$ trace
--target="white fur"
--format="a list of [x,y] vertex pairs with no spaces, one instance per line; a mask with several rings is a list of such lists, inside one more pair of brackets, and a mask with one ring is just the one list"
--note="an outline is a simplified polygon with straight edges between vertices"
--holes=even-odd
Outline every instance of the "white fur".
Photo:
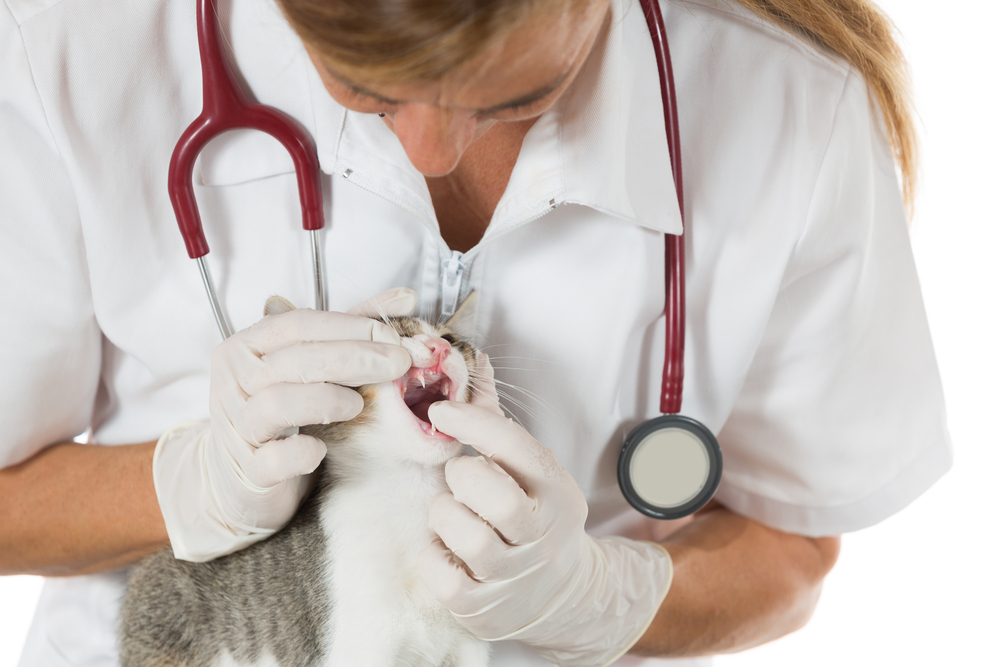
[[[454,440],[426,435],[417,424],[391,382],[379,386],[377,396],[372,403],[373,418],[357,440],[331,448],[331,465],[345,474],[335,485],[321,509],[321,522],[329,544],[331,597],[334,602],[327,650],[328,664],[382,667],[441,665],[450,654],[456,656],[454,664],[464,667],[487,666],[489,651],[486,644],[473,638],[431,595],[416,572],[417,555],[433,539],[428,524],[429,504],[445,488],[443,463],[461,452],[461,445]],[[460,379],[460,391],[469,381],[468,370],[462,357],[454,352],[442,364],[450,376]],[[427,366],[421,352],[408,343],[416,367]]]
[[251,664],[237,662],[227,650],[224,652],[214,661],[210,667],[281,667],[276,659],[268,653],[264,654],[255,662]]

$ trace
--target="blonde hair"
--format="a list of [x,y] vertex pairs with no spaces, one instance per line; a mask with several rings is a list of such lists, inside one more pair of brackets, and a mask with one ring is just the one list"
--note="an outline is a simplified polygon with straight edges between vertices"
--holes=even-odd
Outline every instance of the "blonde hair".
[[438,81],[473,60],[526,17],[587,7],[591,3],[578,0],[279,0],[282,10],[297,33],[325,62],[342,75],[367,81],[392,84],[413,81]]
[[[591,3],[580,0],[278,0],[295,31],[326,61],[346,76],[383,83],[438,80],[479,56],[497,37],[526,17],[540,12],[587,8]],[[893,23],[869,0],[732,0],[805,40],[848,62],[866,80],[873,103],[880,109],[902,181],[903,195],[908,211],[912,211],[917,179],[917,148],[907,64],[894,37]]]

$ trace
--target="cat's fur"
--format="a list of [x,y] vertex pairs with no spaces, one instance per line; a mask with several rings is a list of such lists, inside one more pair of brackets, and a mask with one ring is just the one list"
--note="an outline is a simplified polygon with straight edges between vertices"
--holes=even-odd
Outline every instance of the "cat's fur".
[[[432,537],[427,521],[429,503],[444,488],[444,461],[462,452],[460,445],[420,424],[402,403],[401,390],[408,378],[412,394],[422,395],[418,358],[430,349],[416,344],[430,334],[451,343],[446,379],[454,375],[453,400],[470,400],[475,363],[472,346],[459,339],[475,307],[473,295],[444,327],[436,327],[416,318],[391,318],[414,360],[414,368],[399,382],[359,387],[366,407],[352,422],[303,428],[328,443],[328,456],[320,468],[316,487],[289,525],[265,541],[209,563],[178,562],[168,550],[147,558],[133,569],[119,619],[122,667],[321,666],[479,667],[488,664],[488,646],[472,637],[430,594],[416,572],[417,555]],[[276,306],[270,301],[269,313],[292,307],[284,301]]]

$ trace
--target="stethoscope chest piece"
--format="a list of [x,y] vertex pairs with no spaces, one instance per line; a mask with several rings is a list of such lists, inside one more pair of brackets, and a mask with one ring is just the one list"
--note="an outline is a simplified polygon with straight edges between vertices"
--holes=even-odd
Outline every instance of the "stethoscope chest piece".
[[627,437],[618,461],[618,480],[623,494],[633,507],[647,516],[659,519],[678,519],[693,513],[702,507],[712,498],[720,483],[722,470],[722,454],[716,438],[705,426],[695,420],[677,414],[668,414],[645,422],[636,427]]

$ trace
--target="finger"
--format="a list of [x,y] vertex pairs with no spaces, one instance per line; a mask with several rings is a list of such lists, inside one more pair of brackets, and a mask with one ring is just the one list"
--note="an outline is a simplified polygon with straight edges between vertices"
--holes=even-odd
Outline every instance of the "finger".
[[[508,544],[521,545],[535,542],[545,531],[536,513],[536,501],[528,496],[516,481],[499,466],[484,457],[458,457],[448,461],[445,468],[446,481],[453,495],[455,501],[491,525]],[[454,549],[455,545],[446,538],[444,542]]]
[[403,287],[398,287],[384,291],[360,304],[353,307],[346,312],[350,314],[379,319],[383,317],[396,317],[412,315],[417,305],[417,296],[413,290]]
[[436,599],[447,609],[457,614],[466,615],[474,613],[474,590],[479,584],[470,577],[462,565],[440,539],[436,539],[421,551],[418,557],[417,572],[427,586],[432,596]]
[[240,435],[249,442],[259,444],[270,440],[281,431],[289,427],[347,421],[359,415],[364,406],[364,400],[358,392],[352,389],[334,384],[322,383],[299,384],[291,383],[276,383],[267,386],[246,400],[241,417],[241,423],[236,425]]
[[406,373],[411,365],[410,355],[404,348],[387,344],[355,341],[298,342],[261,357],[260,362],[249,364],[238,381],[244,392],[252,396],[271,384],[283,382],[300,384],[326,382],[351,386],[395,380]]
[[302,341],[321,341],[348,340],[371,341],[399,345],[400,341],[398,333],[390,326],[377,320],[352,314],[304,309],[297,309],[289,312],[266,316],[250,327],[236,334],[221,346],[244,345],[260,356]]
[[521,427],[509,419],[504,418],[483,407],[451,401],[440,401],[432,405],[428,412],[429,419],[437,430],[475,448],[480,453],[490,458],[512,476],[529,495],[533,495],[539,485],[561,478],[566,474],[552,452],[533,438]]
[[505,416],[499,405],[499,398],[495,383],[494,370],[490,364],[488,355],[477,350],[472,383],[472,400],[468,403],[483,407],[500,416]]
[[465,564],[470,575],[474,580],[482,582],[503,579],[506,572],[504,556],[509,548],[500,538],[492,527],[465,505],[459,502],[450,493],[443,493],[434,500],[429,511],[429,525],[451,552]]
[[252,483],[263,488],[272,487],[283,481],[299,475],[309,474],[317,468],[327,453],[326,445],[322,441],[314,437],[300,434],[281,440],[270,441],[254,451],[253,458],[253,465],[246,468],[244,472]]

